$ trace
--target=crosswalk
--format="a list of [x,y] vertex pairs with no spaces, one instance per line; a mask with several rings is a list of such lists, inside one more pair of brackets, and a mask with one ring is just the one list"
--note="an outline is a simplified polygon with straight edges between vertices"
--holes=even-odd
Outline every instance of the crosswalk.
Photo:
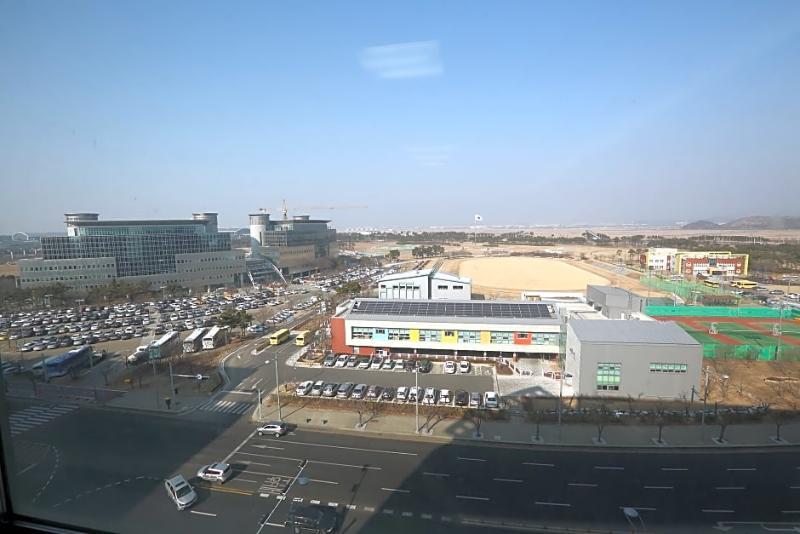
[[198,410],[212,412],[241,415],[250,409],[255,404],[248,402],[220,401],[211,400],[199,406],[198,405]]
[[73,404],[59,404],[57,405],[41,405],[28,407],[13,413],[9,416],[10,430],[12,436],[18,435],[26,431],[48,422],[60,416],[72,412],[80,406]]

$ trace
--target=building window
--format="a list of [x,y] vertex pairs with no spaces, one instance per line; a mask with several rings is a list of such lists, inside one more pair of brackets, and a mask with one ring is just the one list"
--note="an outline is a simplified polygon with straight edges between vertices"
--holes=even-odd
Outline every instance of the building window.
[[597,390],[620,390],[621,373],[621,363],[601,363],[603,362],[597,364],[597,372],[596,376],[597,384]]
[[519,339],[527,339],[528,337],[528,333],[524,332],[519,332],[518,331],[517,336]]
[[446,285],[437,285],[437,289],[442,290],[447,290],[448,288],[448,286]]
[[463,286],[461,285],[454,285],[453,288],[455,290],[462,290],[463,288]]
[[372,336],[373,330],[372,328],[356,327],[352,327],[351,333],[353,339],[372,339],[373,335]]
[[401,341],[410,339],[410,337],[408,329],[388,329],[388,339],[391,340]]
[[658,363],[650,363],[649,367],[650,373],[688,373],[688,364]]
[[490,332],[490,343],[495,344],[513,344],[513,332]]
[[458,333],[458,343],[480,343],[480,331],[461,331],[461,329]]
[[441,342],[441,335],[440,331],[436,330],[419,330],[419,341],[428,342]]

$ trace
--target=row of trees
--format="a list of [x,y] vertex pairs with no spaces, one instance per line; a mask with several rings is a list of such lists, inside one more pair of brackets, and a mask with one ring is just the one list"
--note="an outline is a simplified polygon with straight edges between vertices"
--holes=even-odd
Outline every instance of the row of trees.
[[423,258],[440,255],[444,254],[445,250],[443,246],[437,244],[429,246],[417,246],[412,249],[412,257],[417,258]]
[[219,315],[217,321],[220,326],[226,326],[231,328],[231,330],[238,328],[240,331],[240,335],[244,336],[245,330],[252,322],[252,318],[245,310],[237,310],[231,306],[227,306]]

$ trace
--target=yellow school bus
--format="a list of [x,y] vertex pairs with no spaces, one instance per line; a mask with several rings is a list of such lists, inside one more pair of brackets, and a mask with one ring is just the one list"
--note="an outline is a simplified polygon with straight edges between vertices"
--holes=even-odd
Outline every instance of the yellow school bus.
[[277,345],[282,343],[289,338],[290,332],[288,329],[280,329],[269,336],[269,345]]
[[295,339],[295,345],[300,346],[304,346],[310,341],[311,335],[310,331],[306,330],[301,330],[297,335]]

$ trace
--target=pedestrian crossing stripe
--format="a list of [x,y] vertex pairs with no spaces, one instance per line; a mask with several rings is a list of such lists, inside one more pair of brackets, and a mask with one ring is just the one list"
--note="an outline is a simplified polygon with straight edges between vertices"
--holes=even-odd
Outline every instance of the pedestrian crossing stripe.
[[253,403],[228,401],[215,401],[211,400],[199,406],[198,409],[204,411],[220,413],[224,413],[241,415],[248,411],[253,405]]
[[31,406],[10,414],[8,418],[9,420],[11,436],[15,436],[21,433],[46,423],[58,417],[69,413],[79,408],[79,405],[73,404],[62,404],[60,405],[53,405]]

